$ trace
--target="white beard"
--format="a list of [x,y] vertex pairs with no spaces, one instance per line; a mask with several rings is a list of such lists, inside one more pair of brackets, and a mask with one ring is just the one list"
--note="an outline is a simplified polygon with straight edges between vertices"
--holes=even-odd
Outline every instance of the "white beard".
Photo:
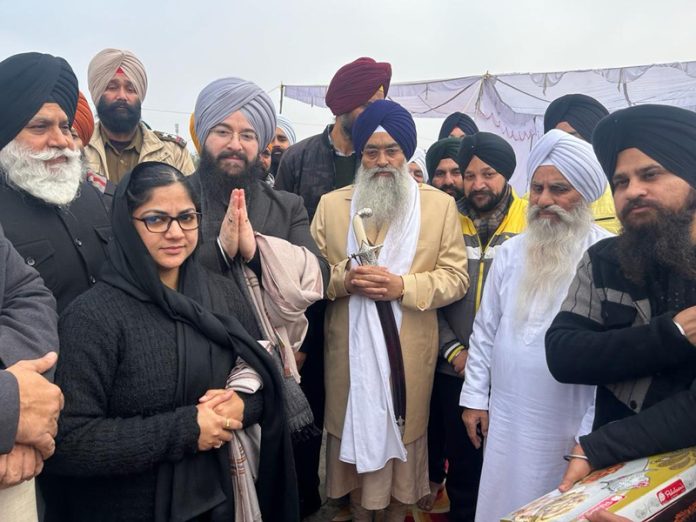
[[[4,171],[7,180],[10,185],[25,191],[31,195],[47,203],[60,206],[66,206],[76,198],[83,176],[80,152],[66,148],[60,149],[48,148],[40,152],[34,152],[13,140],[0,151],[0,170]],[[49,166],[45,162],[65,156],[66,162]]]
[[[366,169],[360,165],[356,174],[354,191],[357,209],[370,208],[373,212],[372,218],[378,229],[385,225],[395,223],[399,224],[404,222],[408,211],[410,184],[412,182],[407,163],[404,163],[401,168],[389,167],[377,167]],[[376,172],[390,171],[394,177],[384,176],[375,176]]]
[[543,209],[553,211],[560,217],[558,221],[537,217],[541,209],[537,206],[530,206],[528,210],[528,226],[524,236],[524,246],[526,257],[526,267],[519,286],[517,300],[517,323],[523,325],[528,318],[531,308],[530,304],[534,302],[534,308],[545,315],[551,313],[551,308],[557,299],[559,292],[565,292],[575,274],[578,262],[584,251],[585,239],[593,223],[593,218],[588,205],[583,201],[569,213],[556,205]]

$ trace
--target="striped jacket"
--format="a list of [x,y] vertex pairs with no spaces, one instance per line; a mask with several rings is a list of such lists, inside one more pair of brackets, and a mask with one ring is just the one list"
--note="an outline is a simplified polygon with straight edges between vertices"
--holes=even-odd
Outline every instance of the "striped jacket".
[[590,247],[581,261],[562,307],[546,334],[546,355],[550,371],[559,382],[597,385],[594,431],[579,440],[593,467],[597,469],[621,462],[696,445],[696,349],[680,332],[672,320],[677,309],[658,315],[652,310],[648,292],[645,287],[633,284],[623,276],[617,257],[617,238],[608,238]]
[[459,217],[467,251],[470,284],[468,292],[461,300],[441,309],[439,314],[440,354],[437,371],[451,375],[456,375],[450,363],[459,352],[468,347],[468,341],[472,331],[475,314],[480,304],[484,283],[498,247],[507,240],[524,231],[526,224],[527,201],[518,197],[513,190],[511,204],[505,217],[486,245],[482,245],[474,224],[470,218],[460,213]]

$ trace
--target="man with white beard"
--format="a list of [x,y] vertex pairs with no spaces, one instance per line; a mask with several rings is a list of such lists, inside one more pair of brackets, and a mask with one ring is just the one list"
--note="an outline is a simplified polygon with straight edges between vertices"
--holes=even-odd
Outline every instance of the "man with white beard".
[[[362,159],[354,184],[322,196],[312,224],[312,233],[320,250],[332,266],[327,295],[325,358],[327,454],[327,496],[335,499],[350,493],[353,521],[372,520],[373,511],[386,509],[386,521],[403,521],[407,504],[412,504],[429,492],[427,466],[427,427],[429,403],[438,348],[436,309],[462,297],[468,286],[466,254],[454,199],[432,187],[417,183],[409,174],[407,161],[416,148],[416,129],[411,115],[401,106],[385,99],[371,103],[357,119],[352,130],[355,149]],[[352,221],[358,210],[372,209],[372,217],[364,220],[365,236],[372,245],[383,245],[375,265],[360,265],[349,257],[360,250]]]
[[590,145],[560,130],[550,130],[536,145],[530,153],[527,169],[530,181],[527,231],[503,243],[496,254],[473,327],[460,402],[465,409],[462,418],[472,443],[478,447],[485,441],[483,465],[475,521],[488,522],[495,520],[556,487],[565,471],[563,456],[573,448],[577,437],[591,431],[594,414],[594,387],[560,384],[551,376],[546,363],[544,337],[566,294],[585,249],[611,234],[595,224],[588,206],[604,193],[606,179]]
[[70,65],[62,58],[40,53],[22,53],[0,62],[0,90],[3,94],[0,100],[0,222],[7,236],[26,263],[36,269],[56,298],[59,313],[76,297],[95,283],[105,255],[105,246],[111,234],[110,222],[101,194],[91,185],[83,181],[79,151],[74,150],[71,128],[78,100],[78,83]]

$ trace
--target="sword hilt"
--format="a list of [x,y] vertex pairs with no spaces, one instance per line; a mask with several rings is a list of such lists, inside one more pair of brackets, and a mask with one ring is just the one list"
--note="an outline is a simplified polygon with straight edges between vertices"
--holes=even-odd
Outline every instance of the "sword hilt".
[[350,257],[362,265],[377,265],[379,254],[383,245],[371,245],[366,234],[363,219],[372,217],[373,213],[372,208],[364,208],[357,211],[353,217],[352,222],[354,235],[358,246],[358,252],[351,254]]

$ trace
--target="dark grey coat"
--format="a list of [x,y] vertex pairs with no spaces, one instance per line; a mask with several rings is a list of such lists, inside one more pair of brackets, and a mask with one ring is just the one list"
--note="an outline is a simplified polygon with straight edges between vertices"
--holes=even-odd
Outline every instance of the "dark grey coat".
[[[261,181],[257,181],[249,207],[248,216],[254,231],[283,239],[294,245],[305,247],[318,258],[325,288],[328,283],[330,274],[330,267],[326,259],[321,255],[310,232],[307,212],[300,197],[284,191],[277,191]],[[201,199],[201,209],[204,215],[201,230],[201,243],[198,248],[201,261],[206,267],[218,273],[225,273],[225,264],[219,255],[216,240],[220,225],[227,209],[226,203],[229,199],[229,193],[209,202],[202,192],[200,172],[196,171],[189,179],[194,189]]]
[[[37,271],[27,266],[0,228],[0,454],[8,453],[14,445],[19,419],[19,392],[16,378],[4,369],[21,360],[39,358],[51,351],[59,351],[57,327],[56,301],[44,284]],[[46,376],[52,379],[53,369]]]

